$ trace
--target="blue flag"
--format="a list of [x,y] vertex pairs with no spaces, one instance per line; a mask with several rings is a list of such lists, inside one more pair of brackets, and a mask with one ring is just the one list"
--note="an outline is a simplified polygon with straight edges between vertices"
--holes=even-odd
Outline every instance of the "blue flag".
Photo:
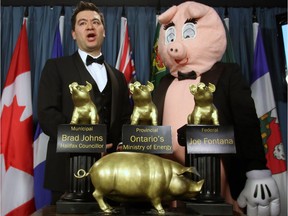
[[43,185],[44,183],[46,159],[47,146],[48,144],[49,137],[45,134],[42,131],[39,124],[38,123],[34,139],[34,188],[34,192],[35,204],[36,210],[40,209],[45,206],[49,205],[51,202],[51,194],[50,190],[45,189]]
[[52,56],[50,57],[54,58],[57,58],[63,56],[63,49],[61,39],[61,37],[59,25],[58,24],[58,28],[57,28],[55,33],[53,47],[52,52]]

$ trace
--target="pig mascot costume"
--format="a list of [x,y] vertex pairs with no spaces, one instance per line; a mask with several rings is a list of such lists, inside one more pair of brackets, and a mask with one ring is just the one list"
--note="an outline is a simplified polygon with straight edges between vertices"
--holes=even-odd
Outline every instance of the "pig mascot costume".
[[188,88],[192,84],[196,85],[201,81],[207,84],[212,83],[217,87],[213,95],[213,102],[218,110],[219,121],[220,125],[233,125],[237,154],[230,156],[225,156],[222,160],[230,191],[230,199],[225,195],[226,201],[234,204],[234,211],[237,203],[242,208],[247,207],[247,215],[251,216],[258,215],[264,216],[280,214],[279,193],[276,183],[266,165],[265,155],[260,132],[260,127],[250,89],[243,78],[239,66],[233,63],[221,63],[220,61],[226,49],[226,38],[225,29],[220,18],[214,9],[199,3],[189,1],[170,8],[159,16],[159,22],[162,24],[158,43],[158,49],[161,59],[170,71],[161,81],[154,93],[153,98],[158,110],[158,124],[163,125],[170,125],[172,129],[173,154],[162,156],[170,159],[185,164],[185,148],[179,145],[177,139],[177,130],[187,123],[187,117],[194,108],[194,99]]

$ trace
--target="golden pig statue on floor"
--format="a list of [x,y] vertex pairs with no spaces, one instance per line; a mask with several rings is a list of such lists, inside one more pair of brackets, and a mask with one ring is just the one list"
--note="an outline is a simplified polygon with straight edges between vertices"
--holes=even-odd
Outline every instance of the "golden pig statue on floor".
[[190,84],[190,91],[192,95],[194,95],[195,106],[191,114],[188,115],[188,124],[195,124],[193,125],[206,124],[211,125],[211,124],[215,125],[219,125],[218,114],[218,112],[216,108],[213,103],[213,93],[216,89],[215,85],[210,83],[207,86],[203,83],[201,82],[197,85]]
[[116,152],[107,155],[98,160],[90,169],[88,173],[82,169],[78,170],[77,175],[73,174],[77,178],[81,178],[91,175],[91,180],[95,188],[93,195],[97,201],[101,209],[105,212],[113,212],[113,208],[106,203],[103,198],[106,197],[112,200],[121,202],[132,201],[150,201],[159,214],[164,214],[165,212],[161,203],[162,200],[172,200],[182,198],[192,198],[199,194],[203,184],[204,180],[198,182],[192,181],[192,174],[198,175],[197,170],[193,167],[185,167],[178,163],[152,154],[131,152]]
[[152,100],[151,92],[154,90],[154,84],[148,81],[146,85],[141,85],[141,83],[137,81],[129,84],[130,93],[132,94],[132,97],[134,104],[133,112],[131,116],[131,125],[150,125],[157,126],[157,122],[158,112],[156,107]]
[[98,124],[99,122],[99,118],[96,106],[93,102],[90,97],[90,92],[92,88],[92,85],[88,82],[86,81],[87,85],[86,86],[82,85],[80,85],[76,82],[71,83],[69,86],[70,92],[72,95],[72,99],[74,104],[74,108],[70,124]]

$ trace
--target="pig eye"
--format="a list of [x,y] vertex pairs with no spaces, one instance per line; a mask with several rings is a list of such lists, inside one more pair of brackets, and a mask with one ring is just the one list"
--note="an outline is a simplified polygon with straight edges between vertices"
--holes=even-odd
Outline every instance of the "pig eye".
[[175,27],[170,27],[166,30],[165,35],[165,44],[168,44],[175,41],[176,37],[176,32]]
[[191,22],[184,24],[184,25],[182,29],[182,35],[183,39],[191,39],[195,38],[196,34],[196,26],[192,23]]

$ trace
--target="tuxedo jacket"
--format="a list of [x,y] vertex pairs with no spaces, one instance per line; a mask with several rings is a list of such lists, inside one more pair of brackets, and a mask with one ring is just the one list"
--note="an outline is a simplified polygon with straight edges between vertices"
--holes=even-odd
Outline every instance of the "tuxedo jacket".
[[[220,125],[232,125],[234,129],[235,142],[236,146],[236,154],[223,156],[222,160],[223,160],[227,177],[230,187],[232,197],[236,199],[244,187],[246,180],[246,171],[266,169],[266,160],[260,130],[260,123],[256,113],[254,102],[251,96],[251,92],[250,88],[246,83],[241,73],[239,65],[231,63],[222,63],[218,62],[208,71],[202,74],[200,82],[204,82],[205,84],[212,83],[216,86],[216,90],[213,94],[213,102],[218,111],[218,116]],[[162,120],[165,96],[166,93],[169,86],[175,78],[168,73],[161,81],[159,85],[155,90],[153,100],[158,109],[158,121],[161,126]]]
[[[48,145],[46,163],[45,185],[46,187],[56,191],[65,191],[67,188],[67,183],[64,178],[65,174],[69,168],[67,162],[67,154],[61,153],[56,153],[57,141],[57,127],[61,124],[69,124],[71,119],[74,108],[74,106],[70,92],[69,85],[74,82],[78,82],[79,85],[86,85],[86,80],[92,84],[92,88],[98,88],[96,83],[87,70],[77,50],[73,55],[54,59],[49,59],[46,63],[42,72],[39,86],[38,99],[38,119],[42,129],[50,138]],[[123,73],[108,64],[104,62],[111,87],[111,108],[110,125],[108,126],[109,140],[113,142],[113,147],[111,151],[115,150],[117,144],[121,141],[122,129],[123,124],[129,123],[132,110],[129,98],[129,92],[125,78]],[[95,104],[95,97],[91,90],[90,95],[92,100]]]

